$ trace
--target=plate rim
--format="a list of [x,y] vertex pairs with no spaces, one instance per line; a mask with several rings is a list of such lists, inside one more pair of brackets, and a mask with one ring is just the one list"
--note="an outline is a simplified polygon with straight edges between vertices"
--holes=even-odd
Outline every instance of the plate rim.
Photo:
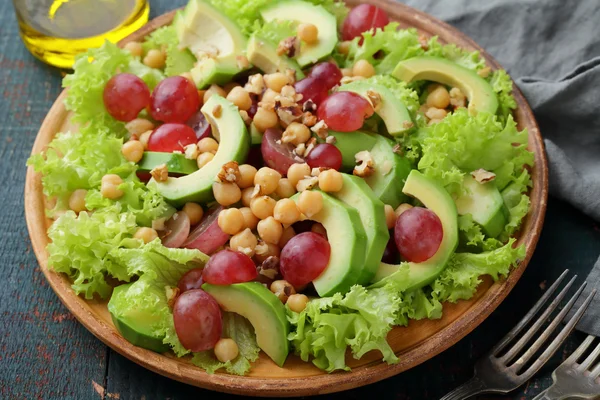
[[[234,394],[281,397],[324,394],[346,390],[382,380],[409,369],[435,356],[455,344],[483,322],[508,295],[527,267],[540,236],[547,206],[548,188],[548,164],[542,137],[532,111],[520,90],[515,83],[513,91],[518,107],[516,113],[518,122],[524,122],[529,131],[529,146],[536,156],[532,176],[535,184],[531,192],[532,205],[519,238],[526,246],[526,257],[510,274],[507,279],[495,283],[467,310],[447,326],[423,341],[403,351],[400,363],[392,365],[377,361],[363,365],[350,372],[341,372],[298,378],[276,378],[242,377],[220,373],[211,375],[194,366],[133,345],[125,340],[110,326],[98,319],[84,306],[87,302],[74,293],[64,277],[48,269],[45,246],[47,239],[45,217],[40,175],[30,165],[27,170],[24,197],[25,215],[31,243],[41,269],[57,296],[82,325],[104,343],[125,357],[146,368],[167,377],[203,388]],[[432,31],[442,39],[451,37],[450,42],[462,47],[479,51],[493,69],[501,68],[500,64],[471,39],[460,31],[428,14],[393,0],[371,0],[367,2],[382,8],[392,15],[401,15],[410,21],[411,25],[422,31]],[[31,154],[39,154],[56,133],[56,128],[61,126],[67,115],[63,101],[66,96],[66,88],[57,98],[45,118],[36,137]],[[121,41],[120,45],[143,38],[155,29],[171,22],[177,10],[173,10],[154,19],[139,30]],[[348,0],[350,6],[364,2],[357,0]],[[35,239],[46,236],[46,241]]]

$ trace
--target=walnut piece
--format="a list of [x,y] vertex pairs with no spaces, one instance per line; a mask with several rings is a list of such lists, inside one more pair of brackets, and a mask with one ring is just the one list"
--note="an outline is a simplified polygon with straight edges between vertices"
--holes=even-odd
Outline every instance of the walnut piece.
[[244,87],[245,90],[251,93],[258,95],[262,95],[265,88],[265,84],[263,76],[260,74],[256,74],[249,76],[248,81]]
[[184,154],[186,159],[195,160],[197,159],[200,153],[199,152],[197,144],[189,144],[184,147]]
[[299,39],[295,36],[291,36],[280,41],[277,48],[277,54],[280,56],[285,55],[291,58],[295,56],[299,49]]
[[158,182],[163,182],[167,180],[168,178],[168,170],[167,165],[163,163],[163,164],[157,166],[150,171],[151,176]]
[[165,292],[168,306],[172,309],[174,305],[176,300],[180,293],[180,289],[177,287],[165,286]]
[[317,117],[310,112],[304,112],[304,114],[302,116],[302,123],[308,127],[313,127],[317,122]]
[[304,143],[299,143],[301,144],[298,144],[294,150],[293,150],[295,154],[301,157],[305,156],[306,146]]
[[318,183],[318,177],[314,177],[310,176],[312,177],[307,177],[299,181],[298,182],[296,186],[297,191],[300,192],[314,188]]
[[394,145],[393,150],[394,153],[400,155],[400,156],[404,156],[404,151],[399,143],[398,143]]
[[372,156],[370,152],[365,150],[355,154],[355,158],[357,165],[353,170],[353,174],[360,177],[367,177],[373,174],[375,170],[374,168],[374,164]]
[[[293,122],[301,121],[303,115],[301,109],[297,104],[293,103],[295,105],[289,106],[282,106],[278,100],[275,104],[275,109],[278,116],[281,121],[285,126],[289,125]],[[283,143],[286,143],[285,139]],[[284,134],[285,137],[285,131]]]
[[312,137],[306,142],[306,150],[304,154],[304,155],[306,158],[315,147],[317,143],[316,142],[316,138]]
[[311,112],[311,113],[317,110],[317,106],[313,101],[312,99],[308,99],[303,105],[303,111],[306,112]]
[[478,183],[483,184],[487,182],[493,181],[496,177],[496,173],[490,172],[484,169],[477,169],[479,170],[472,171],[471,174],[472,176]]
[[372,106],[374,110],[374,111],[378,111],[382,104],[382,99],[380,94],[370,89],[368,89],[366,94],[367,96],[366,97],[369,102]]
[[217,176],[217,180],[222,183],[227,182],[232,183],[236,183],[241,177],[238,163],[235,161],[231,161],[224,164],[219,172]]
[[328,127],[324,120],[321,120],[312,127],[311,126],[311,131],[315,132],[319,138],[324,139],[328,136]]
[[236,62],[239,69],[244,70],[242,69],[247,69],[250,65],[249,61],[247,57],[242,55],[238,55],[240,56],[236,56]]
[[335,136],[327,136],[325,140],[326,143],[330,144],[334,144],[338,141],[337,140]]
[[280,262],[279,257],[275,256],[268,256],[258,268],[258,273],[270,279],[275,280],[279,275],[279,268]]

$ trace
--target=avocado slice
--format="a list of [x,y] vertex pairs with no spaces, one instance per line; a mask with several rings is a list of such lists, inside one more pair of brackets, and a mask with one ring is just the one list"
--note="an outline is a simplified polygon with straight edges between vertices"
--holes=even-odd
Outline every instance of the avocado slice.
[[182,175],[187,175],[196,172],[198,168],[196,160],[187,159],[183,154],[160,152],[152,152],[146,151],[138,164],[138,170],[142,172],[149,172],[156,167],[165,163],[170,174],[171,173]]
[[365,178],[366,183],[371,187],[375,194],[383,203],[388,204],[395,208],[406,200],[406,196],[402,192],[402,188],[411,170],[410,162],[406,158],[402,157],[394,152],[395,143],[389,139],[380,135],[376,135],[376,143],[370,151],[374,164],[374,174]]
[[202,203],[207,203],[213,200],[212,184],[224,164],[231,161],[244,162],[249,150],[250,138],[246,127],[240,115],[236,106],[224,98],[214,94],[204,105],[201,110],[211,125],[213,136],[219,139],[220,143],[214,158],[203,167],[195,172],[185,176],[177,178],[170,177],[164,182],[158,182],[153,179],[148,183],[155,186],[159,193],[174,205],[179,206],[191,201]]
[[294,0],[279,2],[260,11],[262,18],[268,22],[274,20],[287,20],[299,23],[309,23],[315,25],[318,29],[318,42],[312,46],[302,42],[299,55],[295,56],[296,61],[302,67],[315,63],[321,59],[330,55],[333,51],[337,43],[338,39],[336,18],[319,5],[314,5],[308,2]]
[[[327,297],[339,292],[344,294],[354,285],[363,274],[366,251],[367,236],[358,211],[326,193],[322,193],[323,199],[323,209],[309,219],[320,223],[325,227],[331,250],[329,262],[323,273],[312,282],[320,297]],[[290,198],[297,202],[300,194],[300,192]]]
[[[405,194],[416,198],[439,217],[443,230],[443,237],[437,252],[429,259],[420,263],[409,262],[409,277],[405,290],[409,291],[423,287],[435,280],[447,265],[458,244],[458,226],[456,206],[452,198],[441,184],[423,175],[418,170],[412,170],[409,175],[403,189]],[[391,275],[399,269],[400,265],[381,263],[374,279],[375,287],[385,284],[384,278]]]
[[405,104],[393,94],[394,93],[383,85],[361,81],[355,81],[339,87],[338,91],[350,91],[358,94],[368,99],[368,93],[373,92],[379,95],[381,99],[381,103],[375,108],[375,112],[382,119],[389,134],[393,136],[399,136],[403,134],[414,126],[409,112]]
[[262,143],[263,133],[260,132],[252,122],[250,125],[249,133],[250,132],[251,141],[251,145],[259,145]]
[[495,186],[493,182],[481,183],[477,182],[472,176],[468,175],[464,179],[464,184],[465,188],[468,192],[458,197],[455,201],[459,215],[471,214],[475,222],[482,226],[484,233],[490,237],[497,237],[504,229],[508,221],[509,213],[507,208],[504,203],[503,198],[499,191]]
[[230,81],[232,77],[248,67],[238,62],[238,56],[242,56],[246,50],[247,40],[239,27],[224,14],[206,2],[199,0],[191,0],[182,12],[181,16],[174,21],[181,48],[187,48],[198,58],[198,62],[191,73],[198,88],[203,88],[213,83],[222,84]]
[[356,165],[355,154],[364,150],[371,150],[377,142],[377,135],[375,134],[361,131],[349,132],[343,132],[329,131],[329,135],[335,137],[336,141],[334,144],[340,151],[342,155],[342,169],[351,173]]
[[384,204],[375,196],[373,192],[363,179],[352,175],[342,174],[343,184],[343,188],[339,191],[331,194],[332,196],[340,200],[349,206],[355,208],[358,212],[367,237],[364,266],[357,282],[359,284],[364,284],[368,283],[373,279],[381,261],[386,245],[389,239],[389,233],[386,224],[386,220],[384,208]]
[[165,352],[169,350],[169,346],[163,343],[165,335],[158,330],[153,330],[152,326],[155,324],[160,324],[160,317],[147,312],[148,311],[138,307],[133,307],[128,303],[128,299],[125,294],[134,283],[120,285],[115,288],[107,306],[114,324],[123,337],[132,344],[141,347],[160,353]]
[[304,78],[305,76],[301,68],[296,61],[285,56],[284,55],[280,56],[277,53],[277,48],[271,42],[256,35],[252,35],[248,42],[247,52],[247,57],[250,63],[257,67],[265,73],[284,72],[288,69],[292,69],[296,71],[296,79],[299,80]]
[[459,88],[467,97],[469,101],[468,109],[470,114],[472,115],[478,112],[486,112],[491,114],[495,114],[498,108],[498,99],[492,87],[486,80],[479,76],[476,72],[444,58],[429,56],[421,56],[408,59],[399,63],[393,71],[392,76],[408,83],[420,80],[428,80]]
[[285,306],[281,302],[269,289],[257,282],[248,282],[229,285],[219,285],[203,284],[202,289],[215,298],[223,310],[239,314],[248,319],[255,329],[257,344],[276,364],[282,367],[289,352],[289,343],[287,337],[290,330],[290,325],[287,319]]

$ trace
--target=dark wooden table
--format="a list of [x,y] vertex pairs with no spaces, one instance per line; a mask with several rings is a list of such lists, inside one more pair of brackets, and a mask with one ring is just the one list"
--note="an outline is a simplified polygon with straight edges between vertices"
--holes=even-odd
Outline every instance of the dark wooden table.
[[[24,220],[23,193],[26,160],[42,120],[61,89],[61,72],[36,61],[26,50],[20,41],[11,3],[5,0],[0,5],[0,174],[2,178],[0,186],[0,258],[2,265],[0,280],[0,399],[179,399],[208,397],[212,399],[224,399],[232,396],[207,391],[173,381],[144,369],[124,358],[105,346],[80,325],[56,297],[39,269],[31,248]],[[431,360],[403,374],[369,386],[343,393],[325,396],[332,399],[394,399],[433,400],[470,378],[474,361],[483,354],[518,321],[542,293],[541,282],[552,282],[566,267],[584,277],[600,254],[600,234],[597,224],[567,205],[551,198],[541,240],[531,263],[520,282],[507,299],[482,325],[452,348]],[[484,397],[488,399],[504,398],[530,399],[550,384],[550,373],[582,340],[584,335],[575,332],[554,358],[529,384],[507,397]],[[156,0],[151,3],[153,17],[185,1]]]

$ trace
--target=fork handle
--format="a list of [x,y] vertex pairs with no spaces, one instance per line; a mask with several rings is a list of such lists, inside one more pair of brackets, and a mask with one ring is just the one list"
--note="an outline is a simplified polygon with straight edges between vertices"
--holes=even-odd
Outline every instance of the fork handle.
[[483,381],[481,381],[476,375],[473,378],[444,396],[439,400],[465,400],[472,396],[483,393],[487,392],[487,388]]
[[553,400],[553,398],[549,397],[548,394],[548,388],[537,395],[533,400]]

